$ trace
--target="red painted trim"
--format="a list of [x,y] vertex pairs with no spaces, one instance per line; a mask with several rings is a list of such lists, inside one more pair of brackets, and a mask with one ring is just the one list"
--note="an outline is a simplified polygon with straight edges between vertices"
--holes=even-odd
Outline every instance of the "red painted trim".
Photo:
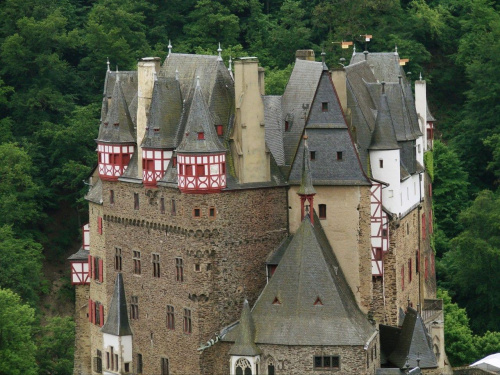
[[103,224],[102,217],[98,217],[98,232],[101,236],[103,232]]
[[92,301],[89,297],[88,304],[88,318],[89,322],[92,322]]
[[89,269],[89,278],[92,279],[93,277],[93,258],[90,254],[88,257]]
[[99,282],[103,283],[103,259],[99,259]]
[[101,303],[99,306],[99,313],[100,323],[100,327],[102,327],[104,323],[104,307]]

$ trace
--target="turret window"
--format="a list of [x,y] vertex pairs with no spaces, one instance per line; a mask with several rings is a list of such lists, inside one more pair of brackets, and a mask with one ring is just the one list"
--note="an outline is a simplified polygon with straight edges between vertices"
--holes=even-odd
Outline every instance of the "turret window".
[[109,202],[112,206],[113,205],[115,201],[114,198],[114,190],[110,190],[109,193]]
[[412,260],[411,257],[408,261],[408,272],[409,282],[413,281],[412,280]]
[[172,216],[175,216],[176,214],[176,201],[177,200],[173,199],[171,201],[171,212]]
[[165,214],[165,201],[163,197],[161,198],[160,199],[160,212],[161,214]]
[[161,375],[169,375],[169,360],[166,358],[161,358]]
[[139,195],[138,193],[134,193],[134,210],[139,210]]
[[285,130],[286,132],[290,130],[290,125],[289,121],[285,121]]
[[136,370],[138,374],[142,374],[143,370],[143,361],[142,354],[137,353],[137,366]]
[[203,140],[205,139],[204,132],[198,132],[198,140]]

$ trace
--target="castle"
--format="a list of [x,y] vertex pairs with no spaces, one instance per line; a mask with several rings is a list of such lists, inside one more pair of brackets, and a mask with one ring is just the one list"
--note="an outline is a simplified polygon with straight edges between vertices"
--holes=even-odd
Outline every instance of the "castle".
[[430,240],[432,231],[431,182],[424,166],[424,153],[432,147],[433,118],[427,107],[426,84],[422,79],[415,81],[415,96],[403,70],[398,53],[354,53],[348,66],[330,71],[325,63],[316,61],[312,50],[300,50],[283,96],[264,95],[265,71],[252,56],[224,64],[219,47],[219,56],[169,53],[162,65],[157,57],[140,59],[137,71],[107,70],[97,144],[98,164],[89,182],[89,223],[83,227],[83,247],[70,258],[76,293],[76,345],[74,374],[293,374],[337,372],[341,374],[448,373],[444,345],[442,302],[436,299],[434,256]]

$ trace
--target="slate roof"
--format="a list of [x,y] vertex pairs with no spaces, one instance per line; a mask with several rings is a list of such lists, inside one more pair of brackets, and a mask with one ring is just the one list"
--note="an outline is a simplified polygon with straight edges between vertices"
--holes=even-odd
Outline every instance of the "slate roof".
[[282,96],[275,96],[267,95],[262,97],[264,107],[265,125],[265,130],[266,144],[274,157],[278,165],[285,165],[285,159],[283,138],[284,126],[284,119],[282,107]]
[[412,369],[407,372],[398,368],[382,368],[376,369],[376,375],[404,375],[413,374],[417,375],[418,374],[422,374],[421,369],[417,367]]
[[[399,82],[399,76],[405,76],[405,73],[403,69],[399,64],[399,54],[394,52],[385,52],[377,53],[369,52],[366,56],[366,61],[369,67],[372,68],[375,76],[379,81],[392,82]],[[357,53],[352,55],[350,65],[365,61],[365,55],[362,53]]]
[[130,182],[142,183],[142,176],[139,176],[138,161],[138,149],[136,148],[133,153],[127,167],[123,173],[119,178],[119,180],[124,180]]
[[312,179],[310,164],[310,160],[309,151],[307,143],[307,139],[304,139],[303,157],[302,168],[302,173],[301,184],[299,189],[297,193],[300,195],[313,195],[317,193],[313,186]]
[[98,177],[95,182],[90,188],[88,192],[85,196],[85,199],[91,202],[99,204],[102,204],[102,182]]
[[136,124],[137,100],[138,83],[137,80],[137,71],[107,71],[105,81],[103,93],[103,103],[101,111],[101,121],[105,121],[108,109],[108,99],[111,99],[118,76],[121,83],[123,93],[129,109],[133,123]]
[[239,326],[238,335],[235,340],[235,343],[231,347],[228,353],[230,355],[251,356],[255,356],[261,353],[260,349],[255,345],[255,328],[254,323],[248,302],[245,298],[244,304],[239,322]]
[[284,120],[289,122],[290,130],[284,133],[284,152],[286,165],[291,165],[301,138],[310,106],[312,102],[319,81],[323,71],[323,66],[321,62],[315,62],[297,59],[283,96],[282,101],[282,108]]
[[142,148],[163,148],[173,149],[178,145],[182,137],[182,133],[178,132],[183,108],[182,96],[179,83],[175,78],[167,77],[159,77],[154,84],[152,98],[144,140],[142,142]]
[[428,122],[432,122],[436,121],[436,120],[432,114],[429,109],[428,102],[426,105],[426,117]]
[[74,255],[73,253],[70,257],[66,258],[71,261],[88,260],[89,252],[90,254],[89,250],[86,250],[82,248],[84,247],[80,247],[80,248]]
[[389,109],[386,93],[381,94],[376,118],[374,132],[373,130],[371,141],[369,148],[371,150],[390,150],[399,149],[400,147],[397,142],[394,126]]
[[114,289],[107,315],[106,321],[101,330],[102,333],[110,334],[116,336],[123,336],[132,335],[132,333],[128,318],[128,313],[124,288],[122,274],[118,272],[115,282]]
[[[197,84],[193,96],[188,113],[184,136],[177,149],[177,153],[210,153],[227,151],[221,143],[216,133],[214,120],[212,119],[202,93],[201,85]],[[203,139],[198,138],[199,133],[204,133]]]
[[[309,215],[307,215],[291,240],[274,274],[260,295],[252,311],[252,315],[255,323],[255,344],[297,345],[327,345],[334,346],[341,345],[364,346],[375,330],[366,317],[359,309],[354,296],[348,285],[317,217],[315,217],[315,226],[311,225]],[[241,326],[237,325],[224,336],[224,341],[235,341]],[[315,305],[318,296],[322,302]],[[277,299],[279,304],[272,303]]]
[[126,102],[123,90],[121,86],[121,81],[118,79],[114,86],[111,102],[105,120],[101,123],[98,136],[97,141],[101,142],[116,143],[135,143],[135,131],[133,122],[130,115],[127,102]]
[[[420,368],[424,369],[437,367],[437,361],[432,348],[432,341],[428,334],[423,321],[417,311],[409,306],[401,328],[396,328],[399,332],[394,329],[389,330],[380,324],[381,330],[381,341],[382,351],[384,351],[389,362],[399,368],[403,368],[408,360],[411,368],[417,367],[417,358],[420,358]],[[389,347],[395,348],[391,353],[387,355]],[[394,345],[395,339],[398,342]],[[382,330],[386,331],[382,335]]]

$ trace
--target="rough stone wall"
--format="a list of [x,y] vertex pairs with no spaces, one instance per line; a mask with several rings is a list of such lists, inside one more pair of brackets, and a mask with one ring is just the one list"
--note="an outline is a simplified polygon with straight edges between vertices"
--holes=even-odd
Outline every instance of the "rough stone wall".
[[[314,186],[317,193],[314,199],[314,208],[319,215],[319,204],[325,204],[327,212],[326,219],[321,220],[321,224],[328,238],[346,278],[361,309],[366,313],[369,309],[372,296],[371,287],[371,261],[370,232],[370,194],[369,187],[359,186]],[[290,219],[290,232],[295,232],[299,225],[301,216],[300,207],[300,201],[297,194],[299,186],[292,186],[289,191]]]
[[[240,307],[246,297],[252,305],[267,281],[264,262],[267,256],[281,241],[287,233],[286,188],[276,188],[232,191],[218,194],[182,194],[176,189],[161,187],[151,190],[145,189],[140,185],[118,182],[103,182],[104,233],[101,237],[106,241],[92,241],[96,234],[91,228],[91,255],[104,257],[104,281],[102,286],[93,279],[91,286],[91,298],[105,301],[105,315],[108,310],[117,271],[114,264],[115,249],[120,247],[122,254],[122,272],[129,310],[132,295],[138,297],[139,319],[132,319],[134,363],[139,352],[143,357],[143,374],[160,374],[162,356],[168,359],[171,373],[199,373],[203,371],[201,355],[196,348],[210,339],[223,327],[239,318]],[[91,326],[92,353],[103,347],[97,327]],[[166,329],[166,305],[174,306],[175,330]],[[191,311],[192,333],[185,333],[183,329],[184,308]],[[134,274],[133,251],[141,251],[141,275]],[[158,254],[160,261],[160,277],[153,277],[152,254]],[[183,260],[183,281],[176,280],[176,257]],[[139,195],[139,210],[134,210],[134,193]],[[109,204],[110,189],[114,190],[114,204]],[[161,198],[163,198],[166,213],[161,213]],[[215,208],[215,217],[209,217],[210,208]],[[200,217],[194,217],[194,209],[200,209]],[[172,200],[175,200],[175,216],[172,212]]]
[[[422,250],[421,263],[423,272],[421,274],[421,280],[423,284],[422,293],[422,298],[436,298],[437,287],[436,280],[435,268],[433,265],[434,260],[432,247],[433,225],[430,221],[433,217],[432,210],[432,197],[430,194],[430,190],[431,180],[429,175],[425,172],[424,179],[425,200],[423,204],[423,212],[426,218],[425,223],[425,230],[426,234],[425,238],[422,238]],[[425,259],[427,259],[429,268],[428,277],[425,279]]]
[[75,327],[75,341],[74,364],[73,375],[91,375],[91,350],[89,336],[88,305],[89,291],[89,285],[75,285],[75,311],[74,315]]

